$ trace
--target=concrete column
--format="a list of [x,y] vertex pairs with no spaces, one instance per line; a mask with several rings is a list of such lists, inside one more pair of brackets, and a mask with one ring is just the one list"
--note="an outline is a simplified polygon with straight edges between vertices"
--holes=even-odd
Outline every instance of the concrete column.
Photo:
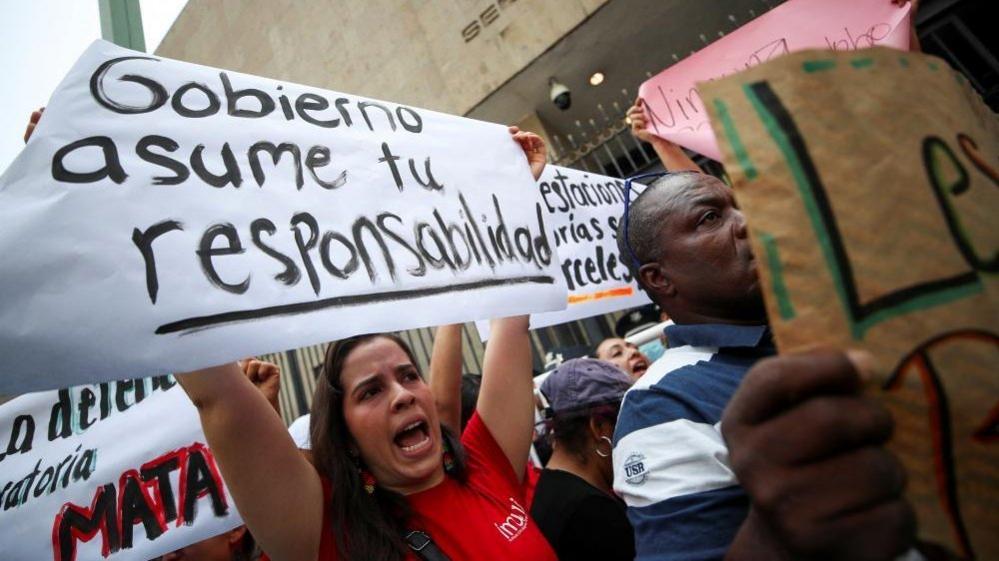
[[146,51],[139,0],[98,0],[99,4],[102,38],[123,47],[140,51]]

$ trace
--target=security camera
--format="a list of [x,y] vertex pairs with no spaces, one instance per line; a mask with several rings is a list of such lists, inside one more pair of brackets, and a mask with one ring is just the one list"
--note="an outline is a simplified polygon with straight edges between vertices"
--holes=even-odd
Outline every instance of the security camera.
[[552,103],[559,109],[564,111],[569,109],[571,105],[571,93],[569,88],[552,77],[549,81],[550,89],[549,93]]

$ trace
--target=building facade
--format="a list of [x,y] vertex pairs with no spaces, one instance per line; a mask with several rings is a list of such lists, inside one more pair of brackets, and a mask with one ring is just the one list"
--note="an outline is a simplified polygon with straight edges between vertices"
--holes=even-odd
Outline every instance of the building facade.
[[[554,163],[618,178],[661,168],[651,149],[632,138],[623,119],[642,81],[780,4],[780,0],[283,0],[190,0],[157,50],[157,55],[505,124],[513,124],[546,136]],[[984,2],[973,0],[923,0],[917,20],[924,50],[943,57],[968,76],[994,110],[999,106],[999,67],[994,35],[989,32]],[[268,356],[283,368],[282,409],[287,422],[308,410],[324,351],[321,345]],[[536,370],[542,369],[546,353],[562,350],[571,357],[613,333],[614,314],[532,332]],[[464,328],[464,371],[480,373],[483,348],[473,324]],[[426,372],[433,338],[432,328],[403,332]],[[549,98],[552,79],[570,90],[572,105],[563,111]],[[719,164],[702,159],[698,162],[714,173],[722,173]]]

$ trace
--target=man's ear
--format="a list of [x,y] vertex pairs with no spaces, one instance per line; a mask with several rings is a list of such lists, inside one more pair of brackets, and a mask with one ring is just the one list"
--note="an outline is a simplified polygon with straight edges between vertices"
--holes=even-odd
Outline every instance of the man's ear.
[[675,296],[676,290],[667,273],[659,263],[646,263],[640,267],[638,271],[640,283],[647,291],[669,297]]

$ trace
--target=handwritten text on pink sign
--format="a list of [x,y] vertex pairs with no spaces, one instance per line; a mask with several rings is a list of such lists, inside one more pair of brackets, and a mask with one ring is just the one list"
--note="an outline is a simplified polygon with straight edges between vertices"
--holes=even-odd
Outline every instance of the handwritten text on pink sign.
[[721,156],[696,87],[697,82],[724,77],[794,51],[813,48],[825,48],[833,50],[858,50],[879,44],[908,50],[910,5],[899,8],[887,0],[790,0],[665,70],[642,84],[638,93],[644,102],[650,127],[656,135],[717,160]]

